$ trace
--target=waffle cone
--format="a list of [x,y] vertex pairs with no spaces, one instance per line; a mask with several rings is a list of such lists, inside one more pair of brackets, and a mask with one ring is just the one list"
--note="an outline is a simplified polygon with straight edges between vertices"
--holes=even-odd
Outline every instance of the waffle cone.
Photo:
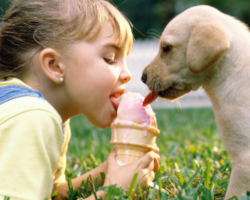
[[114,146],[116,153],[117,158],[121,165],[122,164],[127,164],[139,159],[141,157],[147,152],[153,150],[155,145],[156,136],[159,134],[159,130],[157,128],[129,122],[125,121],[121,121],[111,124],[111,126],[112,134],[110,143]]

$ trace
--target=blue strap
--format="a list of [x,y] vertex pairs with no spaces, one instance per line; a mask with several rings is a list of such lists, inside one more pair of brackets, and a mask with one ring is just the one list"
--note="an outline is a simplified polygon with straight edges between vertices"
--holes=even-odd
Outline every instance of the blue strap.
[[6,86],[1,86],[0,89],[0,104],[2,104],[10,100],[20,97],[28,96],[40,98],[44,100],[46,100],[42,94],[39,91],[32,89],[17,85],[8,85]]
[[[46,101],[47,101],[45,98],[39,91],[32,89],[17,85],[9,85],[5,86],[1,86],[0,89],[0,105],[10,100],[20,97],[28,96],[40,98]],[[65,124],[62,125],[63,141],[65,140]]]

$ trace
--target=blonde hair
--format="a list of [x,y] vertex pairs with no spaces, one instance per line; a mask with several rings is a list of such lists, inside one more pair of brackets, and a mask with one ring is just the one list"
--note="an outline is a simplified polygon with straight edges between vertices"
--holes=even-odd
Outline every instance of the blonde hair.
[[5,77],[12,76],[18,77],[25,73],[25,68],[27,67],[32,56],[32,52],[38,52],[43,49],[49,47],[59,50],[66,50],[69,45],[77,41],[82,40],[90,41],[96,37],[102,28],[103,24],[107,22],[111,23],[114,32],[117,34],[118,44],[121,48],[124,46],[128,47],[129,52],[133,41],[133,37],[129,21],[111,4],[104,0],[14,0],[4,17],[0,29],[0,79]]

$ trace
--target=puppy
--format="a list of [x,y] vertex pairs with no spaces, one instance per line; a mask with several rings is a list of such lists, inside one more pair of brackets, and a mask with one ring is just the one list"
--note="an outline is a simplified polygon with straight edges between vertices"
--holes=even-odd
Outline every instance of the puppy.
[[145,98],[144,104],[150,103],[158,96],[171,101],[177,99],[192,90],[197,90],[201,85],[212,102],[217,124],[226,149],[231,159],[232,170],[230,180],[225,199],[230,198],[235,195],[239,198],[248,191],[250,191],[250,34],[248,29],[243,23],[228,15],[222,13],[216,9],[209,6],[202,5],[190,8],[177,16],[168,24],[163,32],[159,42],[159,51],[155,58],[143,69],[142,80],[149,88],[152,92]]

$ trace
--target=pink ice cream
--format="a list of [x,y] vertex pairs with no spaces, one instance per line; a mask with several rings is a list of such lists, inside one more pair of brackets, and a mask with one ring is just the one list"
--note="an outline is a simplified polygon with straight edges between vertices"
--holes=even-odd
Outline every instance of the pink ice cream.
[[119,121],[128,121],[136,123],[147,126],[151,126],[157,128],[155,113],[153,111],[150,105],[148,105],[144,107],[143,104],[144,98],[141,94],[129,92],[130,93],[124,94],[122,98],[117,111],[117,117],[114,122],[115,123]]
[[110,143],[113,145],[116,151],[117,159],[117,163],[121,165],[127,164],[132,162],[138,159],[146,153],[146,152],[151,151],[155,148],[155,143],[156,137],[160,132],[157,128],[155,114],[152,109],[150,105],[143,106],[144,97],[137,93],[128,93],[125,95],[123,95],[117,111],[117,117],[111,125],[112,134]]

